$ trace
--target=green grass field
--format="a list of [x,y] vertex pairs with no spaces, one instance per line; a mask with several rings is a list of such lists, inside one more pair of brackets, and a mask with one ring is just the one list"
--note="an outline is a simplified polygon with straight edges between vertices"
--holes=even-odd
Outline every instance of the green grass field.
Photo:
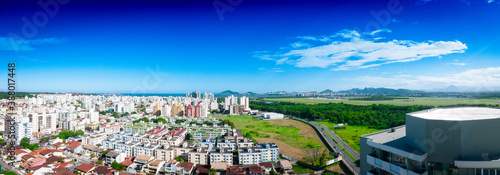
[[286,102],[291,102],[308,104],[329,103],[340,103],[340,102],[348,104],[366,105],[373,104],[381,104],[404,105],[442,105],[465,104],[500,104],[500,99],[483,99],[461,98],[440,98],[418,97],[411,97],[408,99],[399,99],[383,101],[361,101],[341,99],[338,100],[334,99],[324,99],[302,98],[266,98],[265,101]]
[[314,170],[299,164],[293,164],[292,167],[292,169],[295,173],[300,174],[311,173],[312,175],[315,171]]
[[352,148],[359,153],[360,151],[360,136],[363,135],[376,132],[380,131],[376,129],[371,129],[366,127],[360,126],[346,126],[345,125],[346,129],[333,129],[333,126],[337,125],[335,123],[327,122],[316,122],[326,126],[333,131]]
[[[290,126],[274,125],[269,124],[269,122],[265,121],[255,118],[247,116],[229,116],[229,115],[224,117],[234,123],[237,128],[238,129],[242,130],[243,135],[249,133],[255,138],[271,138],[276,139],[285,143],[293,147],[304,149],[304,148],[321,147],[318,141],[312,138],[302,136],[297,133],[301,130],[295,127]],[[272,133],[274,133],[273,136],[259,132],[257,131],[262,131]],[[223,116],[215,116],[213,117],[224,118]]]

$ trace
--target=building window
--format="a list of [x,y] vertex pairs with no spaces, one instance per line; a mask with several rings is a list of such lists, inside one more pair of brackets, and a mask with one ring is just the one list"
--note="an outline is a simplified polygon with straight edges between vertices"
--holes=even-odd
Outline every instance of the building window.
[[405,157],[394,154],[393,153],[392,159],[392,163],[399,165],[406,165],[405,158]]

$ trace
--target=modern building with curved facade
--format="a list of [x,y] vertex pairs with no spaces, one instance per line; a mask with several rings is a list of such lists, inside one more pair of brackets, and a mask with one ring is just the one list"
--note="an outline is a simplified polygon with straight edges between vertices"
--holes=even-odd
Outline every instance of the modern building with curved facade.
[[478,107],[451,107],[449,108],[437,108],[406,114],[406,125],[362,136],[360,144],[361,152],[361,158],[360,162],[361,174],[372,175],[387,175],[391,174],[404,175],[420,174],[425,175],[500,175],[500,108]]

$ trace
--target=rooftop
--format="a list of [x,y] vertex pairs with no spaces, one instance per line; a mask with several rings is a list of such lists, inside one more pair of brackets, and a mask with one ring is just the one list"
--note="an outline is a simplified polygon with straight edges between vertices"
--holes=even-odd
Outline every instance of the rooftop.
[[406,127],[407,126],[404,125],[400,126],[385,130],[361,136],[369,139],[373,142],[391,147],[396,148],[400,150],[412,153],[418,155],[423,155],[424,153],[414,148],[406,143]]
[[500,118],[500,108],[478,107],[455,107],[451,108],[437,108],[426,110],[410,113],[408,115],[424,119],[435,120],[440,120],[461,121],[474,120],[495,119]]

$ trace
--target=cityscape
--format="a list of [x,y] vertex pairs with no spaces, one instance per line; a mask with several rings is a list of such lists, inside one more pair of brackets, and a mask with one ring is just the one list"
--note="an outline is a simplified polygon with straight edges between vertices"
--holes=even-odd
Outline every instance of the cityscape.
[[380,1],[308,0],[142,0],[105,1],[89,0],[17,0],[0,2],[0,57],[4,78],[0,85],[0,175],[324,175],[496,175],[500,173],[500,46],[499,38],[500,0],[384,0]]

